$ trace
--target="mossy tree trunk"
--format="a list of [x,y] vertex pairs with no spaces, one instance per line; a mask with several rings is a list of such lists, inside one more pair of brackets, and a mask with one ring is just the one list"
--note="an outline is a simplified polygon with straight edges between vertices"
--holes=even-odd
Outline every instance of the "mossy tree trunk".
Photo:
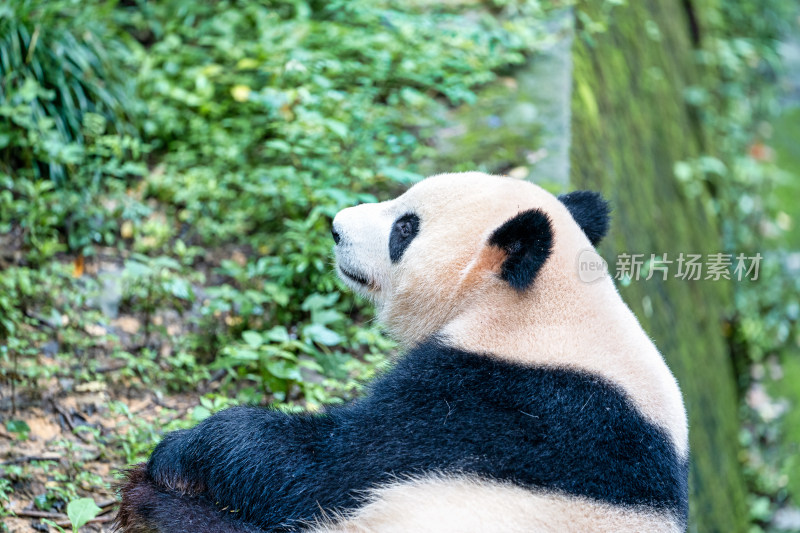
[[[703,210],[700,200],[687,198],[673,174],[674,162],[691,159],[709,148],[682,95],[687,87],[703,83],[703,75],[693,63],[693,25],[684,3],[671,0],[641,0],[615,10],[608,20],[608,30],[585,40],[578,31],[573,49],[574,83],[572,117],[571,188],[601,189],[614,206],[611,234],[601,251],[613,272],[618,253],[662,254],[674,262],[680,253],[721,253],[721,237],[714,220]],[[689,415],[691,450],[691,503],[689,531],[732,533],[745,530],[747,522],[744,485],[738,460],[738,427],[735,379],[725,343],[722,319],[731,296],[731,286],[725,281],[686,281],[674,278],[678,262],[669,265],[669,279],[662,281],[658,272],[648,281],[634,281],[619,289],[670,364],[681,385]],[[575,9],[600,18],[601,2],[582,0]]]

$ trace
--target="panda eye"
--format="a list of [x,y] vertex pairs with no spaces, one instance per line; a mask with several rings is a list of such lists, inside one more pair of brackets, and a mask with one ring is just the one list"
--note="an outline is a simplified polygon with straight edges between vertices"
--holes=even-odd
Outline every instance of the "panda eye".
[[419,230],[419,217],[413,213],[409,213],[402,216],[396,220],[392,227],[389,242],[389,254],[392,262],[397,262],[402,256],[408,246],[417,234]]
[[408,238],[412,233],[413,227],[410,221],[405,220],[396,222],[396,228],[402,238]]

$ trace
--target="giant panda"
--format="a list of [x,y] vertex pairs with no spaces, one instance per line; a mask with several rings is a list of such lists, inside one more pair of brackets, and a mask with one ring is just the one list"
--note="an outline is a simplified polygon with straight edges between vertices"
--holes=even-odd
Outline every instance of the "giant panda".
[[122,490],[118,526],[127,533],[216,531],[225,533],[302,531],[349,533],[384,532],[678,532],[687,529],[688,429],[680,389],[663,359],[617,291],[608,272],[590,283],[582,282],[575,262],[581,253],[597,244],[608,229],[608,206],[598,193],[576,192],[556,197],[530,182],[478,173],[442,174],[425,179],[394,200],[344,209],[332,221],[337,273],[350,288],[373,301],[385,328],[406,347],[406,353],[355,402],[318,413],[288,414],[263,408],[239,407],[218,412],[194,428],[167,434],[146,463],[131,470]]

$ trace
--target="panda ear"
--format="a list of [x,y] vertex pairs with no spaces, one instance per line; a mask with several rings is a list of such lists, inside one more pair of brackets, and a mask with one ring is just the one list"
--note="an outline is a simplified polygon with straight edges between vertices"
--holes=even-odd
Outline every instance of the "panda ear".
[[596,246],[606,234],[608,230],[610,219],[609,215],[610,209],[608,202],[599,193],[591,191],[575,191],[561,195],[557,198],[566,206],[575,220],[589,239],[592,245]]
[[553,241],[553,233],[550,221],[546,214],[537,209],[522,212],[505,222],[493,232],[488,241],[489,245],[496,247],[505,252],[505,257],[500,268],[500,277],[516,290],[521,291],[526,289],[532,284],[541,268],[551,253]]

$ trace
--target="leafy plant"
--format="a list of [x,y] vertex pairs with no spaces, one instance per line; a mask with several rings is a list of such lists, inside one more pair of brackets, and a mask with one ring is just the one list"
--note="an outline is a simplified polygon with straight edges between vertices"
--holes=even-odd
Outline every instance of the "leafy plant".
[[61,185],[70,178],[69,166],[79,162],[86,134],[83,125],[87,114],[94,113],[107,122],[116,134],[134,134],[135,130],[131,118],[136,109],[131,83],[124,70],[130,53],[108,24],[113,3],[72,0],[23,0],[15,2],[4,2],[0,7],[0,73],[0,114],[6,119],[0,131],[0,171],[9,174],[19,173],[30,178],[48,177]]
[[78,531],[84,525],[94,518],[100,513],[102,509],[96,505],[95,501],[91,498],[80,498],[69,502],[67,506],[67,514],[72,526],[73,531]]
[[27,440],[28,436],[30,432],[30,428],[26,422],[21,420],[9,420],[6,424],[6,428],[9,432],[17,434],[19,440]]
[[143,174],[140,158],[146,149],[139,140],[134,118],[140,107],[134,92],[133,78],[125,73],[133,55],[108,20],[115,4],[102,2],[22,0],[0,4],[0,162],[0,233],[19,232],[27,261],[38,263],[61,251],[68,250],[91,253],[91,244],[112,244],[116,235],[116,227],[100,198],[120,192],[120,184],[112,182]]
[[707,17],[710,27],[698,58],[700,64],[713,73],[716,83],[686,88],[685,97],[700,119],[713,152],[691,161],[678,162],[674,169],[676,177],[684,184],[686,194],[694,195],[703,190],[711,192],[706,209],[721,222],[724,247],[733,252],[762,253],[758,282],[734,283],[734,300],[726,328],[742,397],[742,441],[745,473],[751,493],[749,499],[753,531],[769,530],[774,511],[788,499],[781,463],[792,459],[779,456],[775,451],[779,437],[777,416],[767,418],[749,403],[747,398],[764,390],[758,375],[764,373],[764,367],[785,356],[796,357],[800,329],[798,293],[800,282],[780,261],[780,217],[786,200],[776,193],[784,176],[769,154],[770,129],[766,124],[775,118],[777,88],[770,78],[781,69],[777,46],[778,40],[796,13],[796,6],[783,0],[764,1],[722,1]]
[[134,255],[126,264],[123,273],[123,303],[130,306],[132,310],[141,312],[143,316],[145,343],[149,341],[154,316],[157,310],[166,309],[183,309],[194,300],[194,293],[190,280],[180,275],[182,268],[180,263],[173,258],[161,256],[152,259],[142,255]]
[[[546,39],[539,1],[490,2],[485,9],[449,5],[426,7],[400,2],[184,1],[25,0],[0,4],[0,359],[0,375],[27,399],[55,387],[61,393],[96,387],[112,397],[102,403],[116,423],[113,428],[86,427],[77,419],[58,450],[77,458],[38,472],[52,481],[34,497],[41,510],[68,510],[75,530],[94,514],[85,487],[103,484],[80,471],[84,439],[117,466],[143,460],[165,431],[191,425],[217,410],[238,403],[274,403],[281,409],[313,408],[357,395],[363,381],[378,372],[396,346],[371,322],[372,311],[341,288],[331,270],[330,220],[338,210],[356,203],[373,202],[420,178],[418,164],[432,152],[429,141],[447,108],[475,101],[477,88],[521,62]],[[179,389],[200,404],[145,417],[114,398],[161,394]],[[16,486],[31,485],[30,465],[3,467]]]

